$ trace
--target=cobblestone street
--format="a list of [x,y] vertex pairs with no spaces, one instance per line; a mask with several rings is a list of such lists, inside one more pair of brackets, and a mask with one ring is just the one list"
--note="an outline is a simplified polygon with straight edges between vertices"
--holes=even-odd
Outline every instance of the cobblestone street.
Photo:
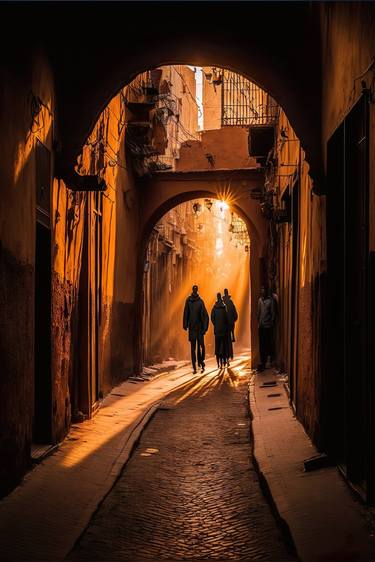
[[195,384],[169,396],[143,433],[139,443],[117,482],[94,516],[89,526],[66,560],[77,562],[83,560],[127,560],[160,559],[183,560],[191,559],[244,560],[294,560],[288,552],[281,533],[261,490],[251,457],[250,426],[247,404],[247,387],[250,375],[249,370],[243,365],[228,372],[214,372],[197,378]]

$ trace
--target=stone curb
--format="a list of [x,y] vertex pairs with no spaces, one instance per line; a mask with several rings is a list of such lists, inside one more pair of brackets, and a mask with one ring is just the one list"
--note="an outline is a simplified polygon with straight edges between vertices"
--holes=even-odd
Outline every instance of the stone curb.
[[271,491],[269,483],[265,475],[261,469],[256,454],[256,440],[253,428],[254,410],[256,409],[256,405],[254,389],[254,374],[248,386],[248,399],[250,423],[251,444],[252,460],[255,469],[257,473],[262,491],[280,528],[288,551],[295,558],[296,562],[301,560],[298,555],[295,543],[289,526],[285,519],[281,515]]

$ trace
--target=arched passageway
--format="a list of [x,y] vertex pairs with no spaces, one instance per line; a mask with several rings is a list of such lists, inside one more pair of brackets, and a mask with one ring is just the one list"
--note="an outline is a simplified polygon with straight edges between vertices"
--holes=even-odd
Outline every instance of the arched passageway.
[[[169,210],[182,203],[197,199],[211,198],[228,201],[233,210],[245,223],[249,233],[251,250],[249,263],[250,291],[253,300],[259,295],[261,282],[265,282],[263,264],[267,247],[267,232],[265,223],[259,209],[259,203],[248,198],[248,190],[250,186],[259,185],[259,172],[240,174],[235,178],[221,174],[217,177],[213,174],[184,174],[162,173],[148,181],[146,180],[143,186],[145,195],[141,205],[141,215],[143,220],[142,237],[142,251],[139,265],[140,279],[143,274],[146,250],[151,232],[155,225]],[[252,305],[251,309],[249,346],[252,350],[252,364],[255,368],[259,361],[258,346],[258,336],[256,314],[256,307]],[[138,288],[143,285],[138,281]],[[143,300],[139,296],[138,303]]]
[[[182,330],[184,306],[193,285],[197,284],[207,310],[210,315],[218,291],[224,296],[224,288],[228,290],[237,309],[238,316],[234,331],[235,351],[249,349],[254,336],[250,337],[251,332],[256,332],[253,317],[251,323],[250,318],[251,288],[250,265],[253,260],[252,254],[253,248],[248,228],[234,207],[223,201],[198,192],[192,200],[186,193],[183,202],[173,206],[169,201],[169,210],[155,223],[147,242],[146,253],[143,264],[142,354],[146,365],[158,363],[164,360],[178,360],[191,358],[186,333]],[[212,326],[210,321],[206,337],[206,355],[213,356],[215,352],[214,339]],[[257,347],[253,351],[257,357]],[[232,310],[227,313],[233,315]]]

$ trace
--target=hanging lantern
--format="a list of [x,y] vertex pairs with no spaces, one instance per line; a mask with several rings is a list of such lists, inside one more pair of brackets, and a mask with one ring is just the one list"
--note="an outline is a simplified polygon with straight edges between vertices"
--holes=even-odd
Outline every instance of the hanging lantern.
[[204,203],[206,207],[209,210],[207,211],[211,211],[211,210],[213,203],[211,199],[206,198],[204,201]]
[[200,203],[197,202],[193,204],[193,211],[196,217],[198,217],[200,215],[202,208]]
[[249,251],[249,245],[245,245],[245,252],[248,253]]

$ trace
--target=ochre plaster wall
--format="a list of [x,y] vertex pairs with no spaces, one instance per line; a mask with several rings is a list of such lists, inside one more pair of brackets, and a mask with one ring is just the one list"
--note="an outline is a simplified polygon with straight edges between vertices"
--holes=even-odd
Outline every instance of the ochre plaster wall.
[[73,364],[77,341],[74,337],[73,328],[78,312],[78,287],[81,264],[84,221],[84,211],[86,200],[86,194],[75,193],[66,188],[62,181],[56,180],[53,182],[51,211],[52,245],[52,323],[51,330],[52,352],[53,410],[53,423],[52,434],[54,443],[60,441],[66,434],[69,428],[72,413],[71,408],[71,398],[73,386]]
[[[291,195],[291,213],[290,222],[282,223],[276,226],[278,237],[278,273],[276,287],[279,298],[279,324],[277,330],[278,360],[282,368],[286,370],[290,378],[289,384],[292,390],[292,399],[295,404],[297,415],[310,435],[318,442],[320,435],[320,402],[322,363],[322,344],[321,325],[325,294],[326,256],[325,221],[325,198],[313,194],[309,168],[304,152],[283,110],[279,118],[276,149],[277,165],[274,178],[276,189],[276,207],[283,207],[282,197],[288,189]],[[297,216],[294,216],[293,201],[298,196]],[[292,283],[293,267],[295,268],[295,291]],[[293,265],[293,243],[297,243],[294,252],[296,256]],[[293,354],[290,341],[293,337]]]
[[214,70],[210,67],[203,67],[203,87],[202,85],[204,113],[203,111],[203,128],[205,131],[219,129],[221,128],[221,114],[222,92],[222,85],[215,85],[207,79],[206,75],[212,74]]
[[[327,143],[330,137],[360,96],[362,91],[362,80],[374,93],[375,53],[375,22],[373,12],[373,4],[369,2],[342,2],[340,3],[326,3],[321,5],[322,46],[322,70],[324,78],[322,96],[322,148],[326,165],[326,151]],[[370,229],[369,233],[370,251],[375,250],[375,186],[375,171],[374,166],[370,164]],[[370,103],[370,163],[374,162],[375,150],[375,116],[374,105]]]
[[[0,166],[1,170],[0,193],[1,204],[0,209],[0,344],[1,366],[0,389],[2,400],[0,411],[0,496],[17,483],[29,464],[34,404],[34,285],[36,200],[35,177],[35,145],[38,137],[51,151],[52,141],[52,117],[54,108],[52,75],[48,63],[41,53],[31,50],[19,60],[11,54],[8,59],[8,66],[3,65],[1,74],[2,92],[0,111],[0,124],[2,132],[0,143]],[[40,98],[45,105],[36,118],[32,119],[32,95]]]
[[[101,270],[100,279],[94,279],[95,243],[92,241],[89,257],[91,276],[91,285],[100,287],[101,299],[101,311],[97,320],[99,324],[99,390],[104,394],[108,392],[115,382],[122,380],[136,369],[136,358],[134,353],[135,309],[138,251],[138,224],[139,218],[137,190],[134,181],[130,163],[126,162],[125,147],[126,126],[125,121],[125,107],[122,97],[119,93],[112,100],[101,116],[85,146],[79,164],[80,173],[98,172],[104,177],[108,187],[105,193],[98,195],[101,199],[101,215],[100,219],[102,236],[101,245]],[[91,203],[89,209],[92,232],[97,220],[97,210],[94,202],[96,194],[90,193]]]
[[235,169],[255,168],[259,167],[255,159],[249,156],[248,141],[248,129],[240,127],[226,127],[228,128],[215,129],[201,132],[201,141],[191,140],[182,144],[180,151],[180,158],[177,162],[176,171],[186,171],[224,169],[230,170]]

